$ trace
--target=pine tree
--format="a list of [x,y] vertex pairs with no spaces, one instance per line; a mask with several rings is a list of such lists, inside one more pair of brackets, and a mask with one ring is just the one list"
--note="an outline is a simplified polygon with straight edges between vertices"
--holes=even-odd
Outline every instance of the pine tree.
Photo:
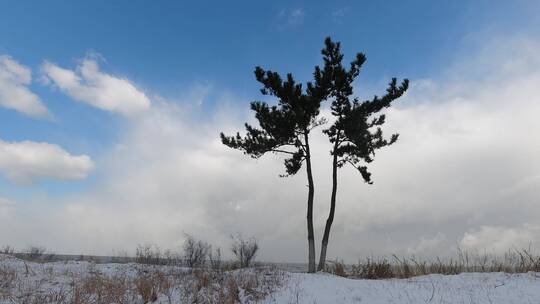
[[286,80],[282,79],[278,72],[266,71],[258,66],[255,70],[256,79],[263,85],[261,94],[275,96],[278,100],[277,105],[271,106],[264,102],[258,101],[251,102],[251,108],[255,113],[255,117],[258,121],[260,129],[245,123],[246,135],[242,136],[238,133],[234,136],[227,136],[221,133],[222,143],[232,148],[237,149],[254,158],[258,158],[269,152],[287,154],[288,158],[284,161],[286,176],[296,175],[305,161],[308,184],[307,215],[308,245],[308,272],[315,272],[315,247],[313,221],[313,210],[314,184],[312,170],[309,136],[312,129],[324,122],[318,119],[321,102],[327,98],[329,90],[329,73],[315,66],[313,83],[307,83],[307,88],[304,92],[301,84],[296,83],[291,74],[287,74]]
[[325,265],[327,248],[332,224],[334,219],[338,181],[338,169],[347,164],[351,165],[358,170],[366,183],[372,184],[371,175],[366,165],[372,162],[377,149],[393,144],[398,138],[398,134],[393,134],[388,140],[383,137],[383,133],[380,127],[385,121],[385,115],[378,113],[384,109],[390,107],[393,101],[402,96],[407,89],[409,83],[406,78],[398,87],[396,78],[392,79],[385,95],[381,97],[376,96],[372,99],[361,102],[353,96],[353,83],[366,59],[364,54],[358,53],[355,59],[351,62],[348,70],[342,66],[343,55],[340,50],[340,43],[335,43],[328,37],[325,41],[325,47],[322,51],[325,66],[325,70],[331,79],[331,87],[329,95],[333,100],[331,106],[332,115],[335,116],[335,122],[327,129],[323,131],[327,135],[332,146],[331,152],[332,158],[332,188],[329,213],[326,223],[322,241],[320,258],[318,269],[322,270]]

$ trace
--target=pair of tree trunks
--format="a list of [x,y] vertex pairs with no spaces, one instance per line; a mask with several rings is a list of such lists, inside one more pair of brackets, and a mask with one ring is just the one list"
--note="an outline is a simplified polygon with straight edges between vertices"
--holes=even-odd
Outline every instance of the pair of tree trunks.
[[[335,213],[337,190],[337,170],[338,158],[337,154],[333,154],[332,173],[332,188],[329,214],[327,219],[323,236],[321,244],[321,249],[319,262],[318,267],[318,271],[324,270],[326,262],[326,256],[329,239],[331,227],[333,223]],[[334,151],[337,147],[338,143],[337,140],[334,146]]]
[[308,272],[313,273],[315,272],[315,241],[314,237],[313,214],[314,188],[314,184],[312,171],[311,160],[310,156],[309,139],[306,132],[305,138],[304,136],[306,146],[306,167],[308,182],[308,190],[307,213],[307,220],[308,242]]
[[[314,227],[313,226],[313,211],[314,189],[314,185],[311,164],[309,157],[306,163],[306,167],[308,182],[308,198],[307,219],[308,241],[308,246],[309,250],[308,255],[308,272],[312,273],[316,272],[315,259],[316,261],[315,252]],[[332,178],[332,189],[330,211],[326,223],[322,241],[321,244],[321,249],[319,263],[316,271],[320,271],[324,270],[326,262],[326,255],[329,239],[331,227],[333,223],[335,211],[337,188],[337,162],[338,160],[337,155],[333,155]],[[309,147],[308,152],[309,154]]]
[[[326,256],[330,233],[331,228],[334,219],[337,193],[337,169],[338,159],[337,154],[333,154],[332,177],[332,186],[330,210],[326,223],[321,245],[321,249],[317,271],[321,271],[324,270],[326,262]],[[313,216],[314,185],[310,159],[306,163],[306,168],[308,180],[308,208],[307,215],[308,237],[308,246],[309,250],[308,257],[308,272],[313,273],[315,272],[315,243],[314,239]],[[337,148],[337,142],[336,140],[335,149]]]

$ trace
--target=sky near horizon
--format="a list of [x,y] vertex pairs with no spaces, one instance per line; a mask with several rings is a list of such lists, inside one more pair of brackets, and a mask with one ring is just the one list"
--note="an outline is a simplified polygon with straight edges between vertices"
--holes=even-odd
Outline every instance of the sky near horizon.
[[[244,121],[254,121],[248,105],[251,100],[273,101],[261,95],[252,71],[256,65],[285,74],[291,72],[301,82],[309,81],[314,66],[322,64],[320,50],[327,35],[340,42],[347,62],[359,51],[368,57],[354,90],[361,99],[383,93],[390,77],[410,78],[412,88],[388,113],[386,131],[401,133],[398,143],[378,153],[371,168],[375,185],[364,184],[360,175],[350,168],[341,169],[336,216],[328,256],[352,261],[369,254],[443,255],[459,247],[497,252],[540,243],[540,143],[539,98],[536,90],[540,82],[540,3],[535,1],[247,1],[214,2],[146,1],[0,1],[0,244],[22,249],[35,244],[59,253],[110,254],[133,251],[137,244],[150,244],[175,250],[181,247],[185,232],[227,249],[230,234],[240,232],[260,239],[262,260],[303,262],[307,253],[305,225],[305,175],[279,179],[283,169],[281,156],[272,154],[255,161],[220,144],[218,132],[242,130]],[[319,247],[330,195],[330,161],[326,139],[318,130],[314,136],[316,242]]]

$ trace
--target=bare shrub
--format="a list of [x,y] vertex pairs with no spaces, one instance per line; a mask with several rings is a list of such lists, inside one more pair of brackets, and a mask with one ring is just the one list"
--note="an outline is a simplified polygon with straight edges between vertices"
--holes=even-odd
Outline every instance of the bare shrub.
[[183,247],[183,251],[184,255],[183,256],[186,265],[192,268],[197,267],[201,267],[205,264],[211,248],[209,244],[200,240],[197,240],[192,236],[188,234],[185,234],[185,239]]
[[232,241],[231,250],[236,258],[238,263],[241,268],[246,268],[251,266],[255,259],[257,252],[259,248],[258,244],[255,238],[253,237],[246,239],[240,234],[235,235],[231,237]]
[[165,250],[162,255],[163,264],[168,265],[176,265],[179,263],[179,259],[178,254],[173,253],[171,250]]
[[162,256],[161,251],[157,246],[149,245],[150,244],[142,245],[139,244],[136,249],[135,258],[136,263],[143,264],[151,264],[156,265],[161,263]]
[[30,246],[24,253],[26,258],[32,261],[35,261],[43,259],[46,252],[47,251],[46,248],[38,246]]
[[8,245],[5,246],[1,248],[0,253],[9,255],[13,255],[15,251],[14,248]]
[[209,257],[210,265],[212,269],[216,271],[220,271],[224,268],[222,268],[222,263],[221,250],[220,248],[216,248],[214,251],[210,250]]

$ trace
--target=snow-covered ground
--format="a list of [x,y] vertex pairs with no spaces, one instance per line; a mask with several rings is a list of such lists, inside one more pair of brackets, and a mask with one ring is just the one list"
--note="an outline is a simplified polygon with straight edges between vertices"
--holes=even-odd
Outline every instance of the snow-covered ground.
[[497,273],[465,273],[458,275],[429,275],[406,279],[378,280],[353,280],[320,273],[315,275],[294,273],[288,275],[287,287],[273,294],[274,303],[353,303],[384,304],[393,303],[397,304],[412,303],[447,303],[451,304],[466,303],[499,303],[503,304],[518,303],[540,303],[540,273],[513,274]]
[[[146,266],[133,263],[121,264],[97,264],[76,261],[47,263],[35,263],[23,261],[10,256],[0,255],[0,304],[15,303],[30,303],[29,299],[34,295],[40,295],[41,302],[31,303],[73,303],[73,297],[79,297],[79,303],[112,303],[107,297],[117,296],[117,303],[143,303],[141,292],[145,278],[155,283],[157,299],[154,303],[193,303],[193,298],[198,297],[197,303],[222,303],[224,298],[235,299],[243,303],[364,303],[372,304],[387,303],[487,303],[540,303],[540,273],[513,274],[497,273],[467,273],[449,276],[441,275],[431,275],[405,279],[377,280],[353,280],[322,273],[315,274],[293,273],[267,269],[257,270],[253,269],[229,272],[217,278],[207,273],[193,274],[188,269],[171,266]],[[95,296],[83,298],[85,293],[97,292]],[[104,290],[99,289],[100,284],[104,285]],[[117,289],[116,293],[110,292]]]

